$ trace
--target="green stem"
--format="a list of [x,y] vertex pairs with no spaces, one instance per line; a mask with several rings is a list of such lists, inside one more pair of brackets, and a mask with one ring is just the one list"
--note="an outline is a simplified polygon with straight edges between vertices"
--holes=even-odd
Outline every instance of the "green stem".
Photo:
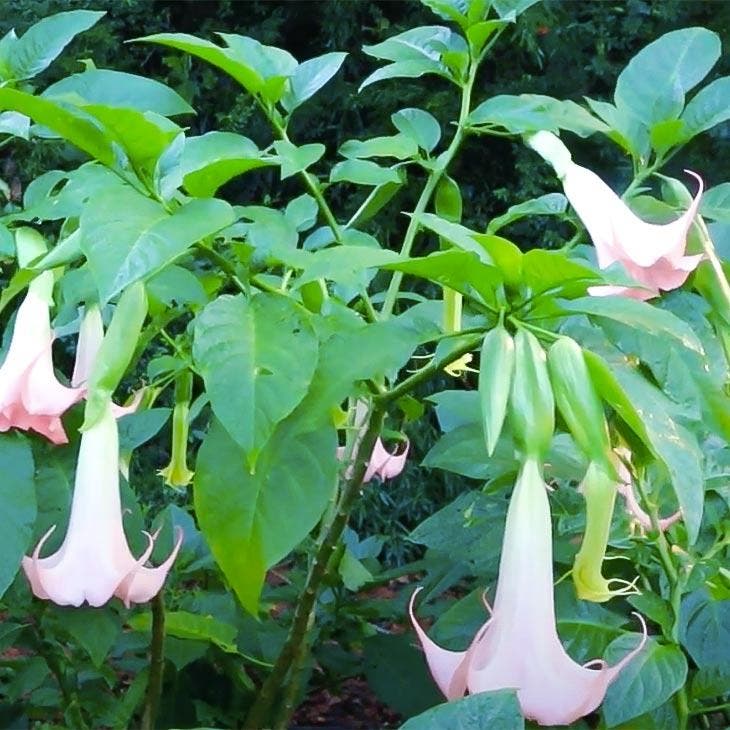
[[238,276],[236,272],[235,267],[227,258],[214,249],[202,243],[196,243],[195,248],[199,251],[226,274],[239,291],[247,295],[249,294],[250,288]]
[[[476,348],[481,342],[484,336],[484,331],[477,335],[464,340],[463,344],[456,348],[446,357],[439,360],[435,359],[391,389],[380,395],[375,397],[375,402],[389,403],[407,394],[417,386],[438,373],[455,360]],[[464,337],[462,332],[459,337]]]
[[[669,544],[664,533],[660,528],[658,508],[648,500],[641,479],[636,479],[636,485],[642,500],[649,513],[653,530],[657,536],[655,542],[658,549],[661,562],[670,585],[670,602],[673,614],[673,619],[670,638],[675,645],[679,646],[681,600],[684,590],[685,578],[677,568],[672,557]],[[689,708],[686,687],[682,686],[675,695],[678,718],[678,730],[688,730]]]
[[730,701],[725,703],[719,704],[707,707],[701,707],[697,709],[691,711],[688,713],[692,716],[710,713],[715,712],[721,712],[730,709]]
[[700,236],[704,253],[709,261],[726,305],[726,311],[730,312],[730,285],[725,275],[722,263],[717,255],[715,247],[706,225],[701,216],[698,216],[696,220],[700,231]]
[[[455,156],[465,136],[467,119],[470,112],[472,92],[482,54],[478,59],[472,59],[466,81],[462,89],[461,105],[455,135],[445,152],[437,158],[437,163],[431,171],[411,216],[400,251],[401,257],[406,257],[410,254],[414,241],[419,229],[421,217],[429,203],[438,183]],[[388,318],[393,312],[400,289],[403,276],[403,272],[395,272],[390,282],[381,312],[381,318]]]
[[[351,508],[360,492],[369,456],[382,427],[386,406],[376,401],[370,416],[370,421],[359,448],[358,457],[351,477],[344,486],[336,513],[323,536],[313,559],[302,594],[296,606],[288,636],[271,672],[264,682],[258,695],[244,723],[245,728],[257,728],[266,727],[274,703],[283,690],[284,698],[293,693],[285,684],[289,673],[295,666],[300,667],[307,650],[308,629],[321,583],[325,577],[330,560],[339,542],[348,520]],[[285,727],[288,719],[285,706],[277,719],[280,727]],[[299,681],[298,671],[291,672],[290,683]]]
[[163,594],[162,590],[151,600],[152,620],[152,635],[150,649],[150,670],[141,724],[141,730],[156,730],[156,721],[162,690],[165,660],[164,656],[165,612]]

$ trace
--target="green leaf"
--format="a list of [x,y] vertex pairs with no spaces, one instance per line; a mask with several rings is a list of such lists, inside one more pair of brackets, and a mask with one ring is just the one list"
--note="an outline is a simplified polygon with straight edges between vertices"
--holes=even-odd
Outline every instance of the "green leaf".
[[159,270],[187,251],[194,243],[215,233],[234,221],[233,209],[226,202],[216,199],[193,199],[170,214],[160,205],[129,188],[100,194],[93,198],[93,203],[86,206],[81,216],[82,248],[88,260],[102,301],[106,302],[131,283]]
[[400,160],[416,157],[418,153],[418,146],[412,138],[403,134],[389,136],[377,137],[365,140],[348,140],[339,148],[339,154],[347,158],[393,157]]
[[599,132],[607,131],[606,125],[589,113],[586,109],[571,101],[561,101],[548,96],[531,94],[499,95],[490,98],[475,108],[469,116],[468,123],[472,126],[489,130],[504,130],[513,134],[522,134],[544,130],[557,132],[561,129],[571,131],[583,137]]
[[80,110],[9,88],[0,88],[0,110],[13,110],[28,116],[38,124],[45,126],[80,149],[109,167],[114,167],[116,157],[109,138],[90,117]]
[[132,109],[126,109],[97,105],[86,105],[83,110],[103,124],[108,136],[118,142],[125,151],[135,169],[143,179],[151,179],[157,160],[168,146],[183,130],[167,118],[153,112],[142,112]]
[[391,37],[377,44],[363,47],[365,53],[373,57],[394,62],[427,59],[438,62],[443,52],[466,50],[466,45],[463,38],[446,27],[442,26],[420,26]]
[[290,77],[289,86],[282,99],[282,104],[287,111],[292,112],[322,88],[338,71],[348,54],[343,52],[332,52],[308,60],[300,64]]
[[162,33],[135,39],[141,42],[157,43],[189,53],[202,59],[226,72],[252,94],[260,94],[270,101],[277,101],[284,93],[286,78],[290,76],[297,66],[296,60],[285,51],[269,46],[265,46],[250,38],[231,34],[219,34],[227,45],[223,47],[188,34]]
[[151,408],[153,409],[141,410],[124,416],[118,420],[120,451],[128,453],[150,440],[160,431],[167,421],[172,411],[170,408]]
[[148,294],[168,306],[173,306],[173,303],[181,304],[204,305],[209,301],[203,285],[198,277],[189,270],[180,266],[169,265],[148,280],[147,285]]
[[11,111],[0,113],[0,134],[7,134],[19,137],[23,139],[28,140],[30,136],[30,120],[26,115]]
[[436,252],[426,256],[384,265],[383,269],[396,270],[436,282],[468,296],[473,296],[471,289],[480,295],[485,302],[492,303],[495,298],[495,290],[502,281],[497,269],[493,266],[482,263],[477,255],[472,252],[452,249],[446,251]]
[[193,355],[204,379],[214,413],[245,453],[249,471],[254,471],[258,454],[270,438],[278,423],[291,413],[306,393],[317,363],[317,342],[308,320],[291,300],[283,296],[259,294],[247,301],[243,296],[223,295],[207,306],[195,321]]
[[540,1],[538,0],[494,0],[493,7],[501,18],[504,18],[513,13],[516,17]]
[[609,365],[596,354],[585,350],[584,356],[592,377],[593,382],[603,399],[607,401],[654,455],[666,466],[674,490],[682,510],[690,544],[694,543],[698,536],[702,518],[704,498],[704,480],[702,468],[702,453],[693,434],[675,422],[668,412],[670,405],[662,392],[648,382],[633,368],[626,365],[622,354],[616,353],[617,361]]
[[524,726],[524,719],[520,710],[515,691],[505,689],[489,692],[481,692],[456,701],[441,704],[409,720],[401,726],[401,730],[496,730],[500,728],[512,730],[521,730]]
[[419,713],[441,701],[442,697],[431,678],[420,650],[416,648],[408,635],[380,634],[366,638],[363,644],[363,667],[369,688],[373,691],[379,700],[406,717]]
[[437,120],[428,112],[415,108],[406,108],[391,115],[391,121],[398,131],[411,139],[421,148],[429,153],[435,148],[441,138],[441,129]]
[[690,350],[703,354],[702,345],[688,324],[671,313],[642,301],[623,297],[587,297],[571,300],[560,300],[560,306],[565,312],[582,313],[594,317],[611,319],[632,327],[644,330],[650,334],[660,336],[669,336]]
[[[165,635],[185,640],[194,640],[207,641],[217,646],[227,653],[239,653],[236,644],[237,631],[235,626],[219,620],[210,615],[200,615],[184,611],[168,611],[165,615]],[[152,627],[152,612],[143,612],[130,617],[127,622],[133,630],[143,632],[150,632]]]
[[730,182],[726,182],[709,189],[703,194],[700,205],[700,214],[705,217],[725,223],[730,223]]
[[684,96],[707,75],[720,56],[721,50],[720,38],[714,32],[700,27],[692,27],[669,32],[652,42],[635,55],[621,73],[617,81],[614,98],[617,107],[628,109],[632,114],[649,127],[658,122],[679,117],[684,105]]
[[434,214],[424,213],[419,216],[419,224],[435,233],[453,245],[465,251],[470,251],[476,254],[483,263],[489,265],[494,264],[483,243],[483,234],[479,234],[460,224],[446,220]]
[[245,451],[233,440],[218,421],[213,423],[198,452],[194,485],[195,510],[203,533],[218,564],[244,607],[255,615],[266,569],[285,557],[315,526],[331,496],[336,482],[338,466],[335,456],[336,434],[331,425],[306,434],[296,429],[297,419],[281,425],[259,454],[255,474],[250,472]]
[[0,76],[6,81],[12,80],[17,81],[32,78],[48,67],[76,35],[92,27],[105,15],[105,11],[73,10],[67,12],[63,12],[44,18],[29,28],[21,38],[16,38],[13,31],[3,39],[0,54]]
[[560,216],[565,213],[567,206],[567,198],[561,193],[549,193],[510,207],[507,212],[491,220],[487,228],[487,233],[495,233],[501,228],[527,216],[540,215]]
[[432,73],[443,76],[450,79],[451,78],[440,63],[425,58],[423,59],[409,60],[392,63],[378,69],[367,77],[359,87],[359,91],[376,82],[393,78],[418,78],[426,74]]
[[350,182],[361,185],[379,186],[388,183],[401,183],[400,177],[396,169],[383,167],[369,160],[349,159],[338,163],[332,169],[330,175],[330,182],[334,183],[341,182]]
[[310,195],[306,193],[293,199],[287,203],[284,214],[286,219],[293,225],[298,232],[306,231],[315,225],[319,212],[319,208],[315,199]]
[[199,197],[213,197],[220,186],[237,176],[254,169],[275,164],[277,159],[264,155],[249,138],[233,133],[214,131],[201,136],[186,139],[180,163],[184,186],[191,195]]
[[730,644],[730,600],[715,600],[704,587],[692,592],[683,598],[681,606],[681,642],[699,668],[717,667],[725,667],[727,663],[727,648]]
[[532,249],[522,256],[522,273],[525,284],[535,293],[552,291],[561,292],[567,288],[570,292],[577,282],[583,282],[584,286],[578,291],[583,294],[587,285],[600,279],[600,274],[577,260],[570,258],[564,251],[552,251],[541,249]]
[[320,279],[327,279],[340,283],[349,282],[364,270],[369,268],[382,267],[400,259],[398,254],[392,251],[356,245],[345,245],[332,247],[312,253],[308,261],[304,266],[302,274],[297,278],[295,286],[300,287],[308,282]]
[[37,507],[34,479],[34,466],[32,452],[26,439],[15,433],[7,433],[0,435],[0,471],[4,475],[0,483],[0,502],[3,506],[3,528],[0,532],[0,554],[3,558],[0,562],[0,598],[13,581],[20,567],[22,557],[27,553],[32,539]]
[[121,631],[121,626],[118,617],[106,608],[96,608],[81,607],[70,609],[56,609],[62,628],[74,638],[88,654],[96,668],[100,668],[104,664],[105,660]]
[[320,159],[326,151],[325,146],[320,143],[314,143],[303,145],[298,147],[290,142],[284,140],[274,141],[274,147],[279,157],[279,161],[281,166],[281,180],[305,170]]
[[[662,645],[650,637],[645,647],[621,672],[618,677],[609,687],[602,707],[602,711],[607,727],[613,727],[652,710],[663,704],[684,684],[687,674],[687,661],[679,647],[671,645]],[[610,664],[614,663],[637,645],[638,635],[626,634],[613,641],[607,650],[606,661]]]
[[167,86],[155,80],[136,75],[108,69],[90,69],[86,71],[66,77],[45,89],[41,96],[45,98],[68,102],[75,105],[83,106],[90,104],[133,109],[140,112],[150,111],[165,116],[194,113],[194,109],[176,92]]
[[700,90],[687,105],[681,117],[688,130],[688,136],[693,136],[730,119],[730,75],[715,80]]

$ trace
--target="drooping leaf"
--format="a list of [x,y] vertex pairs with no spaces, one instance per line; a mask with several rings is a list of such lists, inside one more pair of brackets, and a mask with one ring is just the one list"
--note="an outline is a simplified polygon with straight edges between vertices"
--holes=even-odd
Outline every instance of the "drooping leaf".
[[159,204],[129,188],[102,194],[93,198],[93,204],[87,205],[81,215],[82,249],[87,258],[102,301],[108,301],[129,284],[159,270],[184,252],[196,242],[215,233],[233,222],[234,216],[232,209],[226,202],[216,199],[193,199],[170,214]]
[[196,319],[193,355],[206,383],[214,413],[246,455],[249,471],[254,472],[258,454],[270,438],[278,423],[291,413],[306,393],[317,363],[317,341],[308,321],[292,300],[282,296],[259,294],[248,301],[242,296],[224,295],[208,305]]
[[31,118],[37,123],[47,127],[72,144],[109,167],[115,165],[115,155],[109,138],[91,118],[78,109],[9,88],[0,88],[0,110],[10,110],[19,112]]
[[321,515],[333,491],[338,469],[335,453],[337,441],[334,428],[325,426],[310,432],[301,431],[296,417],[288,423],[284,422],[260,452],[254,473],[249,469],[246,453],[230,436],[227,430],[217,421],[213,423],[198,453],[194,486],[195,510],[203,533],[218,564],[244,607],[255,615],[266,569],[287,555],[312,529]]
[[383,167],[370,160],[358,159],[347,159],[333,166],[330,173],[330,182],[350,182],[361,185],[377,186],[389,183],[400,183],[401,179],[396,169]]
[[[687,662],[683,653],[677,646],[660,644],[652,638],[648,639],[647,645],[621,672],[616,680],[609,687],[601,709],[608,727],[613,727],[657,708],[669,699],[683,684],[687,675]],[[607,651],[605,659],[611,665],[636,646],[639,636],[626,634],[613,641]]]
[[141,76],[108,69],[89,69],[84,72],[68,76],[46,88],[41,96],[83,106],[90,104],[133,109],[140,112],[150,111],[165,116],[194,113],[193,109],[177,92],[160,82]]
[[0,481],[0,500],[3,506],[3,528],[0,532],[0,554],[3,558],[0,562],[0,598],[13,581],[20,567],[21,559],[28,551],[33,534],[33,528],[36,517],[36,496],[34,480],[34,466],[32,452],[26,439],[15,433],[5,433],[0,436],[0,468],[4,476]]

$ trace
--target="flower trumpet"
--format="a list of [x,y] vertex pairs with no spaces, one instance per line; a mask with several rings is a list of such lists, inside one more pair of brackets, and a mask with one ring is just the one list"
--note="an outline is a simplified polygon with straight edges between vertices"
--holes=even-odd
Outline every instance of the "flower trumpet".
[[564,650],[557,634],[554,603],[551,520],[546,488],[538,460],[529,457],[521,468],[508,510],[494,609],[488,621],[481,627],[467,650],[459,652],[445,650],[431,640],[415,620],[411,598],[411,619],[423,647],[430,670],[438,686],[448,699],[458,698],[467,691],[471,694],[514,687],[524,716],[544,725],[567,725],[595,710],[603,700],[607,689],[621,671],[642,649],[646,640],[646,629],[642,618],[643,636],[636,647],[613,667],[602,660],[594,660],[582,666],[573,661]]
[[588,231],[596,249],[599,267],[604,269],[616,262],[620,263],[640,288],[617,286],[592,287],[588,292],[594,295],[618,294],[645,300],[659,295],[660,291],[672,290],[681,286],[703,258],[702,254],[686,256],[685,251],[688,231],[696,215],[703,190],[703,182],[698,174],[685,170],[699,182],[699,189],[688,209],[677,219],[667,224],[661,225],[646,222],[637,217],[603,180],[593,172],[572,162],[570,152],[554,134],[542,130],[529,138],[526,143],[553,165],[556,173],[563,183],[565,194]]
[[153,568],[144,566],[152,552],[156,535],[147,534],[148,546],[140,557],[132,556],[123,528],[119,486],[119,452],[117,423],[109,399],[99,420],[82,433],[71,512],[65,539],[58,551],[47,557],[39,557],[43,546],[55,529],[55,525],[43,536],[30,557],[24,557],[22,565],[35,596],[62,605],[80,606],[85,600],[92,606],[102,606],[113,596],[119,597],[126,605],[148,601],[159,592],[181,546],[182,534],[179,530],[173,551],[160,566]]

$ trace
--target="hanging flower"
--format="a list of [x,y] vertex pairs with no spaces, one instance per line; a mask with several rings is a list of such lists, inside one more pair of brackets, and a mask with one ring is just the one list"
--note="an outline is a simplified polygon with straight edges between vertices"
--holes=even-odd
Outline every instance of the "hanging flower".
[[639,219],[602,179],[591,171],[572,162],[570,152],[553,133],[542,131],[527,139],[527,144],[553,165],[556,173],[563,183],[565,194],[586,228],[595,246],[599,267],[604,269],[616,262],[620,263],[641,288],[614,286],[591,287],[588,292],[594,295],[618,294],[645,300],[659,295],[660,291],[672,290],[681,286],[703,258],[702,254],[686,256],[685,251],[688,231],[697,212],[703,190],[703,181],[696,173],[685,170],[699,182],[699,190],[686,212],[675,221],[664,225],[652,224]]
[[604,466],[591,460],[579,489],[585,499],[586,511],[586,525],[580,548],[575,557],[571,573],[577,596],[581,599],[596,602],[605,602],[613,597],[635,594],[639,592],[635,585],[638,577],[632,582],[617,578],[606,579],[602,573],[602,566],[605,559],[618,484],[615,478],[609,474]]
[[551,520],[546,488],[539,463],[529,458],[522,466],[508,510],[494,609],[490,618],[479,630],[469,648],[462,652],[447,651],[431,641],[414,618],[412,597],[410,611],[412,621],[424,650],[430,670],[438,686],[448,699],[462,697],[467,690],[470,694],[514,687],[524,716],[544,725],[567,725],[595,710],[602,702],[609,685],[645,645],[646,631],[642,618],[643,637],[635,648],[613,667],[602,660],[594,660],[582,666],[574,662],[563,649],[557,633],[554,605]]
[[128,546],[123,527],[119,487],[119,450],[117,425],[109,400],[101,418],[82,434],[70,517],[65,539],[58,551],[47,557],[39,557],[43,546],[55,529],[55,525],[43,536],[30,557],[23,557],[23,567],[35,596],[62,605],[80,606],[85,600],[92,606],[102,606],[114,595],[121,599],[126,606],[147,601],[159,592],[181,545],[183,532],[179,531],[172,553],[158,568],[145,567],[152,552],[156,535],[147,534],[148,546],[139,559],[133,556]]
[[0,370],[0,432],[14,428],[36,431],[55,444],[63,444],[68,442],[60,417],[67,409],[83,397],[83,391],[78,388],[70,388],[61,384],[55,376],[52,358],[53,333],[50,324],[49,306],[53,282],[53,274],[45,271],[31,283],[25,299],[18,309],[9,350]]

